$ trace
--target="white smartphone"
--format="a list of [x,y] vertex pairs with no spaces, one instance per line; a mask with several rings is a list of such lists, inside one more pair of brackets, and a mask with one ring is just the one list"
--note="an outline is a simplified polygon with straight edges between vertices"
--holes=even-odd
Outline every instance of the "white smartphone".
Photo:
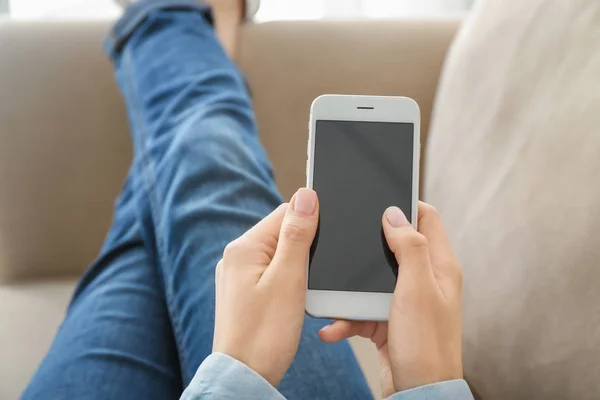
[[307,314],[316,317],[355,320],[388,321],[392,295],[397,278],[398,266],[383,234],[381,219],[386,208],[390,206],[399,206],[416,229],[419,184],[420,136],[420,112],[416,101],[406,97],[324,95],[315,99],[311,107],[307,156],[307,187],[317,191],[320,204],[319,228],[309,256],[306,307]]

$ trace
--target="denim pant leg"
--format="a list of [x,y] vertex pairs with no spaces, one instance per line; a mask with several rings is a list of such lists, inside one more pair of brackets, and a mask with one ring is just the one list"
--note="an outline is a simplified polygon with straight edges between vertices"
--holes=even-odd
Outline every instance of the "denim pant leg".
[[[145,190],[138,208],[145,237],[153,237],[154,250],[164,278],[166,297],[180,358],[184,385],[190,381],[199,365],[211,352],[214,323],[214,269],[226,245],[259,221],[282,201],[274,182],[270,164],[258,136],[250,99],[246,93],[244,79],[217,42],[208,15],[208,9],[194,1],[159,1],[140,2],[129,9],[112,33],[108,48],[115,64],[117,78],[128,108],[136,156],[142,160],[135,175]],[[323,321],[306,318],[298,354],[279,389],[290,399],[369,399],[371,395],[363,375],[347,342],[331,345],[324,345],[316,335]]]
[[182,390],[181,374],[169,317],[163,293],[161,277],[142,240],[140,227],[135,210],[137,206],[131,180],[128,180],[116,205],[113,225],[99,256],[86,273],[79,284],[65,319],[61,326],[47,355],[22,396],[26,400],[61,400],[146,399],[161,400],[178,398]]

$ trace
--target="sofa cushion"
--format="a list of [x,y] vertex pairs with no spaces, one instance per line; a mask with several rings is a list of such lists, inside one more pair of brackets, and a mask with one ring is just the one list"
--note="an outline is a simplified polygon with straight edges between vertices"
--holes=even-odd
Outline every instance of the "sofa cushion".
[[600,220],[600,53],[598,47],[600,36],[600,3],[586,0],[530,0],[523,1],[481,1],[459,36],[448,58],[438,94],[429,142],[425,198],[438,207],[445,220],[464,271],[464,349],[466,378],[483,399],[600,399]]
[[0,399],[17,399],[26,386],[51,344],[57,328],[63,319],[65,314],[67,305],[75,284],[74,279],[59,280],[10,286],[0,285],[0,382]]

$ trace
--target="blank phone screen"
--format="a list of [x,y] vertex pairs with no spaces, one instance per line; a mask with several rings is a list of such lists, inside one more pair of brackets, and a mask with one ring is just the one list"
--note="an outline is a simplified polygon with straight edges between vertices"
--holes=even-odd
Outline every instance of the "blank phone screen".
[[399,206],[410,221],[412,212],[412,195],[414,123],[369,122],[318,120],[316,124],[314,155],[313,186],[319,197],[320,207],[319,228],[311,250],[308,287],[312,290],[347,291],[393,293],[396,281],[398,266],[385,240],[382,227],[382,215],[388,206]]

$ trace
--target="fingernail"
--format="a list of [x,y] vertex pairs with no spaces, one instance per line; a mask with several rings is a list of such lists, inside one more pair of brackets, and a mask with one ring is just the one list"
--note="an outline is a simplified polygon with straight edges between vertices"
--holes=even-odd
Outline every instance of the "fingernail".
[[307,215],[309,216],[314,214],[316,206],[317,200],[316,194],[313,190],[307,189],[301,189],[297,191],[294,197],[294,211],[299,214]]
[[324,333],[325,332],[329,329],[329,325],[327,325],[320,329],[320,332]]
[[397,228],[405,226],[409,224],[409,223],[405,215],[400,208],[393,206],[395,207],[390,207],[386,210],[385,214],[387,219],[391,226]]

